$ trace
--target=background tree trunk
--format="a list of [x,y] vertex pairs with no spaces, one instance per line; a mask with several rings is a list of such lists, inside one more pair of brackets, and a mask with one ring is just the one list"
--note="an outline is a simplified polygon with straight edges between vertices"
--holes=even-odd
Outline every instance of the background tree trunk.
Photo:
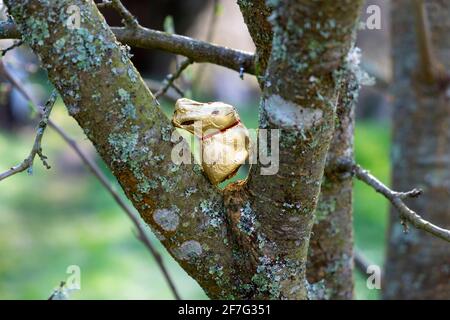
[[[395,110],[393,111],[392,182],[394,190],[408,190],[415,186],[424,189],[424,194],[418,198],[407,201],[412,209],[423,214],[423,218],[448,229],[450,225],[450,93],[447,85],[438,79],[429,80],[423,71],[424,67],[419,55],[424,50],[418,43],[416,34],[413,29],[417,22],[412,13],[414,1],[406,0],[392,1],[392,33],[393,41]],[[390,221],[388,250],[383,287],[383,297],[389,299],[450,299],[450,252],[448,243],[425,232],[410,227],[409,234],[403,234],[397,211],[392,208]],[[444,64],[446,69],[450,70],[450,23],[448,19],[450,15],[450,3],[446,1],[426,1],[426,7],[431,28],[434,56]]]

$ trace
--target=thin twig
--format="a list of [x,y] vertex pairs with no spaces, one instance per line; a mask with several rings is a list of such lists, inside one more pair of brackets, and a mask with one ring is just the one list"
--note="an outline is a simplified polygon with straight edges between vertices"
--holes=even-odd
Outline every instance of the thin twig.
[[[160,97],[163,98],[170,100],[168,101],[174,102],[181,97],[181,93],[172,86],[172,87],[168,89],[166,93],[162,96]],[[161,82],[151,79],[146,78],[144,80],[147,86],[152,92],[156,92],[157,91],[161,88],[163,84]]]
[[[179,295],[172,279],[169,274],[162,258],[158,252],[154,247],[146,234],[144,229],[130,207],[126,204],[116,191],[108,179],[94,161],[93,161],[86,155],[72,138],[61,128],[49,119],[48,121],[48,125],[57,132],[66,143],[71,147],[93,174],[113,197],[116,202],[124,211],[134,224],[138,232],[138,239],[143,242],[150,252],[164,276],[174,296],[177,300],[181,300]],[[11,75],[5,67],[4,72],[6,77],[11,83],[22,95],[39,113],[43,111],[37,108],[30,96],[24,88],[22,84]]]
[[172,87],[182,96],[184,95],[183,92],[179,92],[179,88],[175,86],[174,85],[174,81],[180,77],[183,72],[187,67],[193,63],[194,62],[190,59],[186,59],[181,63],[180,64],[175,72],[171,74],[169,74],[163,82],[163,86],[155,93],[154,98],[158,99],[165,94],[170,87]]
[[421,191],[417,189],[414,189],[408,192],[397,192],[390,189],[366,170],[360,166],[355,164],[352,168],[352,170],[357,178],[372,187],[379,193],[385,196],[398,211],[401,219],[410,223],[417,228],[428,232],[433,235],[446,241],[450,242],[450,230],[445,229],[437,226],[424,219],[419,215],[408,207],[403,201],[406,198],[416,197],[420,195]]
[[9,51],[13,49],[22,45],[23,43],[23,41],[21,40],[17,40],[19,41],[16,41],[10,46],[4,49],[0,50],[0,57],[2,57]]
[[359,251],[355,249],[354,252],[354,262],[355,268],[363,274],[367,274],[367,270],[368,268],[371,264]]
[[169,274],[162,258],[149,239],[138,219],[129,206],[123,200],[95,162],[85,155],[85,154],[73,139],[68,136],[62,129],[55,125],[51,126],[74,151],[82,160],[87,166],[92,173],[112,196],[116,202],[123,210],[132,221],[136,228],[138,233],[137,236],[140,241],[146,246],[156,261],[168,284],[171,289],[174,296],[178,301],[180,298],[174,283]]
[[133,29],[134,29],[140,26],[136,18],[130,12],[122,3],[120,0],[113,0],[109,1],[105,1],[96,5],[99,8],[108,7],[112,8],[118,12],[122,18],[122,23],[126,26],[127,26]]
[[[361,274],[366,275],[367,275],[369,267],[375,264],[370,261],[363,255],[361,251],[355,248],[354,253],[354,263],[356,270],[358,270]],[[381,275],[381,279],[383,276],[384,275]]]
[[54,290],[47,300],[67,300],[68,296],[67,295],[67,291],[65,287],[66,285],[65,281],[61,281],[59,287],[54,289]]
[[26,170],[31,174],[34,160],[36,156],[39,156],[44,165],[48,170],[50,167],[46,160],[48,159],[42,152],[41,141],[49,120],[49,116],[52,109],[56,100],[57,94],[53,92],[47,102],[41,113],[41,118],[37,128],[37,132],[32,149],[31,150],[28,157],[19,164],[0,174],[0,181],[1,181],[11,176]]

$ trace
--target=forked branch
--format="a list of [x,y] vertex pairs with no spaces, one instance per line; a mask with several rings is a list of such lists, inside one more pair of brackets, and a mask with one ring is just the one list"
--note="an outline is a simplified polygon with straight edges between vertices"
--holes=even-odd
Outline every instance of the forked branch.
[[416,189],[406,192],[397,192],[390,189],[367,170],[356,164],[353,164],[352,170],[357,178],[372,187],[379,193],[386,197],[398,211],[401,219],[410,223],[417,228],[425,231],[433,235],[446,241],[450,242],[450,230],[439,227],[424,219],[418,214],[412,210],[404,203],[404,199],[417,197],[421,194],[421,190]]

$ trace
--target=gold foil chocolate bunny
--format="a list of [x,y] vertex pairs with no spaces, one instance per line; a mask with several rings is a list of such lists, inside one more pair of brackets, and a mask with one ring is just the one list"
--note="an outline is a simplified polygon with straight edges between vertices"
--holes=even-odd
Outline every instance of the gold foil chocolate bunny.
[[249,136],[247,128],[241,123],[238,115],[233,106],[220,102],[202,103],[183,98],[176,101],[175,110],[172,120],[174,126],[184,129],[198,137],[201,141],[202,149],[202,167],[211,182],[215,185],[234,176],[237,172],[240,166],[245,162],[249,155]]

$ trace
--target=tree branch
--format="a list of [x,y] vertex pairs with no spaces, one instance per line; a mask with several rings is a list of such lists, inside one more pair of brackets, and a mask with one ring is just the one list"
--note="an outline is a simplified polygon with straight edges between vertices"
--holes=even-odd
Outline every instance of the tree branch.
[[174,81],[180,77],[183,72],[187,67],[193,63],[194,62],[190,59],[185,59],[178,67],[176,71],[173,73],[168,75],[164,81],[163,80],[163,85],[154,95],[156,99],[158,99],[162,96],[164,96],[170,87],[174,87],[181,96],[183,92],[179,92],[178,87],[177,89],[174,85]]
[[[367,271],[370,266],[374,264],[366,258],[362,253],[360,250],[356,249],[354,251],[354,260],[355,268],[363,275],[367,276]],[[381,275],[381,278],[383,278],[383,275]]]
[[272,47],[272,38],[273,36],[272,27],[268,19],[271,13],[270,9],[266,4],[266,0],[238,0],[237,2],[239,6],[248,30],[256,47],[256,59],[255,63],[256,67],[256,72],[260,86],[262,87],[264,83],[262,77],[265,73],[270,56]]
[[[355,27],[362,1],[354,1],[338,6],[328,1],[272,1],[271,29],[263,34],[269,38],[261,39],[259,53],[264,52],[273,37],[269,58],[261,54],[262,61],[267,58],[267,67],[264,74],[263,95],[260,108],[260,133],[267,129],[270,141],[263,141],[260,135],[258,145],[269,145],[268,149],[274,159],[280,158],[280,163],[271,163],[272,172],[260,162],[252,167],[245,190],[249,192],[249,205],[245,202],[242,211],[246,213],[248,205],[254,213],[259,226],[254,233],[259,237],[267,240],[262,244],[258,243],[247,251],[253,250],[258,269],[265,268],[268,264],[276,267],[280,265],[296,265],[296,272],[292,274],[289,267],[282,268],[278,275],[279,281],[270,284],[278,289],[272,297],[279,298],[300,299],[307,298],[306,277],[305,271],[310,237],[322,179],[327,151],[334,129],[335,109],[344,61],[351,46],[352,33]],[[258,5],[267,15],[263,1],[239,1],[240,6],[247,8],[248,20],[251,20],[252,7]],[[258,34],[257,26],[247,24],[253,38]],[[314,27],[305,27],[308,20]],[[242,246],[250,247],[244,241]],[[329,39],[324,39],[324,33]],[[272,174],[270,178],[264,176]],[[333,79],[333,74],[338,77]]]
[[[250,53],[217,45],[183,36],[150,29],[140,26],[136,28],[122,27],[112,27],[111,29],[114,33],[119,41],[130,46],[147,49],[156,49],[185,56],[195,62],[202,63],[210,63],[218,65],[240,72],[242,68],[245,73],[251,74],[255,74],[254,55]],[[22,37],[15,24],[11,22],[0,22],[0,39],[17,39]]]
[[250,53],[238,50],[220,46],[197,40],[184,36],[148,29],[144,27],[140,27],[135,30],[125,28],[111,27],[112,30],[120,41],[132,46],[147,49],[158,49],[176,54],[182,55],[196,62],[206,62],[220,65],[239,72],[243,67],[244,73],[255,74],[254,61],[254,55]]
[[57,95],[54,91],[50,97],[42,111],[40,120],[37,129],[37,134],[35,138],[33,146],[28,157],[19,164],[0,174],[0,181],[18,173],[22,172],[26,170],[31,174],[32,172],[32,168],[35,157],[38,155],[47,169],[51,169],[46,160],[47,158],[44,154],[43,156],[42,150],[41,141],[49,120],[49,116],[56,100]]
[[112,0],[110,1],[106,1],[102,3],[97,4],[98,9],[99,8],[106,7],[110,7],[117,11],[121,16],[123,18],[122,22],[124,25],[133,29],[134,29],[140,26],[137,20],[128,10],[122,3],[120,0]]
[[[226,239],[230,237],[225,223],[223,198],[220,190],[214,188],[195,166],[184,163],[179,164],[172,162],[172,151],[175,143],[171,141],[174,128],[160,108],[155,105],[153,96],[130,61],[126,50],[119,44],[93,2],[83,0],[48,2],[44,4],[38,0],[7,0],[9,11],[21,29],[24,39],[40,57],[51,81],[59,91],[71,115],[76,119],[116,177],[130,200],[141,215],[159,237],[162,243],[187,272],[198,281],[210,297],[225,297],[228,293],[227,288],[235,287],[233,253]],[[64,9],[69,5],[77,5],[84,19],[80,28],[68,29],[63,22],[68,15]],[[220,269],[220,277],[210,270]],[[187,144],[182,139],[176,146]]]
[[[75,140],[70,137],[66,132],[51,120],[47,117],[49,126],[56,131],[59,136],[67,143],[104,187],[111,195],[116,202],[124,211],[138,230],[138,239],[147,247],[157,264],[168,284],[176,300],[180,300],[180,296],[177,291],[173,281],[170,276],[162,258],[151,242],[144,229],[130,207],[124,202],[107,178],[95,162],[90,159],[82,150],[78,145]],[[3,67],[2,72],[11,83],[38,113],[39,112],[43,118],[46,114],[39,108],[36,105],[21,83],[14,78],[8,71],[7,69]]]
[[444,229],[435,225],[424,219],[419,215],[408,207],[403,201],[406,198],[416,197],[420,195],[421,191],[416,189],[406,192],[397,192],[390,189],[366,170],[355,164],[352,169],[356,177],[370,186],[375,189],[375,191],[385,196],[399,212],[401,218],[410,223],[417,228],[425,231],[433,235],[446,241],[450,242],[450,230]]

